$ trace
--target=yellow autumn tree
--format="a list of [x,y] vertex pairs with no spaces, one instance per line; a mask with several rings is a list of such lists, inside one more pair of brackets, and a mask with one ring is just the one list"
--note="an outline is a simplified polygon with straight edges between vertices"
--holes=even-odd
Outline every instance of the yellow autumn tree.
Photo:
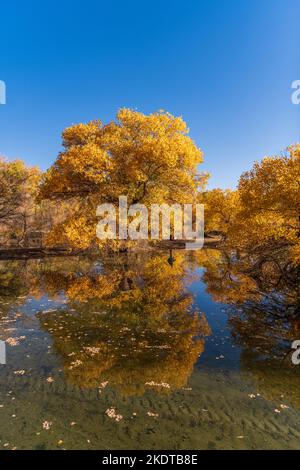
[[241,253],[260,253],[284,248],[291,262],[300,264],[300,143],[289,147],[284,155],[264,158],[261,162],[256,162],[251,170],[242,174],[236,191],[216,189],[199,194],[198,199],[205,207],[205,232],[216,231],[222,234],[227,246]]
[[286,155],[265,158],[259,163],[255,163],[251,171],[245,173],[241,176],[238,187],[238,191],[242,208],[239,214],[238,224],[232,235],[232,243],[247,249],[257,249],[286,244],[291,260],[296,263],[300,263],[300,144],[289,147]]
[[231,229],[235,224],[235,218],[237,217],[240,207],[239,195],[238,191],[217,189],[208,191],[200,192],[198,196],[198,202],[204,204],[205,214],[205,229],[206,233],[211,232],[218,232],[225,241]]
[[77,125],[66,129],[63,133],[63,149],[54,164],[45,175],[40,193],[40,199],[54,199],[58,201],[69,200],[74,207],[73,214],[60,225],[55,227],[50,239],[52,243],[65,242],[72,246],[85,247],[96,241],[95,231],[96,225],[96,206],[105,202],[117,204],[120,195],[128,196],[128,204],[140,203],[144,204],[170,202],[182,203],[195,201],[197,190],[204,185],[207,177],[198,172],[198,166],[202,161],[202,152],[188,135],[188,129],[183,119],[164,112],[158,112],[148,115],[128,109],[120,109],[115,120],[104,126],[99,120]]
[[33,220],[37,209],[35,205],[35,197],[38,190],[38,186],[41,176],[40,170],[36,167],[27,167],[22,160],[8,161],[0,156],[0,238],[4,238],[4,242],[9,238],[13,238],[17,245],[22,243],[30,226],[33,225]]

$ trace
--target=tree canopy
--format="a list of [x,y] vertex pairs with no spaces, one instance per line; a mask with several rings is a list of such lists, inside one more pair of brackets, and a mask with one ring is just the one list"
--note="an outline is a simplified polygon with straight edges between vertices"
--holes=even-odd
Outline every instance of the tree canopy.
[[260,251],[262,252],[280,246],[286,246],[288,250],[288,257],[293,263],[300,264],[300,143],[289,147],[285,154],[278,156],[264,158],[261,162],[256,162],[251,170],[242,174],[237,189],[233,191],[213,190],[200,194],[199,198],[205,205],[205,218],[206,230],[215,230],[220,232],[226,240],[226,244],[234,249],[255,253]]
[[183,119],[164,112],[159,112],[148,115],[128,109],[120,109],[115,120],[104,126],[100,121],[93,121],[86,124],[75,125],[64,130],[62,135],[64,148],[54,164],[44,176],[40,194],[40,199],[70,200],[74,206],[73,215],[56,229],[54,238],[63,240],[75,246],[88,246],[95,237],[96,207],[103,202],[117,203],[120,195],[128,196],[128,204],[141,203],[190,203],[194,201],[198,190],[205,185],[207,176],[199,172],[198,166],[202,161],[202,152],[188,135],[188,129]]

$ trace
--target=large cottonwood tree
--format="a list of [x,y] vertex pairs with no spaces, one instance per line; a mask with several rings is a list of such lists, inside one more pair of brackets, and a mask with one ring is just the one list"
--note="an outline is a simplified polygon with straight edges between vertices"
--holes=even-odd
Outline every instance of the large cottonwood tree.
[[54,229],[50,238],[51,242],[63,241],[74,246],[87,247],[95,238],[96,208],[100,203],[107,202],[117,203],[120,195],[128,196],[128,204],[137,203],[190,203],[195,201],[197,190],[205,184],[206,176],[198,172],[198,166],[202,161],[202,152],[188,135],[188,129],[181,117],[173,117],[170,113],[159,112],[148,115],[128,109],[120,109],[115,120],[104,126],[99,120],[70,127],[63,132],[63,149],[54,164],[45,175],[40,194],[41,199],[69,200],[74,206],[73,215]]

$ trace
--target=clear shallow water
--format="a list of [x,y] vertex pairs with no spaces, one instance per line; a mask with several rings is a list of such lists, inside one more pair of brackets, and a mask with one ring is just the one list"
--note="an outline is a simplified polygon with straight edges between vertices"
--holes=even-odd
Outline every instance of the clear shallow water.
[[[300,366],[293,366],[289,355],[290,339],[296,333],[288,322],[248,311],[233,295],[235,286],[220,288],[216,273],[220,268],[218,253],[209,250],[198,255],[186,252],[176,252],[172,264],[168,253],[118,255],[103,259],[83,258],[55,258],[39,260],[0,262],[0,339],[6,341],[7,363],[0,366],[0,448],[7,449],[268,449],[273,448],[300,449]],[[245,289],[243,284],[237,286],[237,293]]]

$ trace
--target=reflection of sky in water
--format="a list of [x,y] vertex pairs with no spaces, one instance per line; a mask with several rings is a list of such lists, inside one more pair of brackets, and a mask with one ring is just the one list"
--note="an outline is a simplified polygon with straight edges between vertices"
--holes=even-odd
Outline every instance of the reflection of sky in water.
[[[228,317],[226,310],[226,305],[220,304],[213,301],[211,297],[206,291],[206,285],[200,280],[195,280],[189,288],[194,297],[194,304],[198,306],[200,312],[205,312],[206,317],[212,331],[212,334],[206,339],[205,346],[205,350],[197,362],[197,367],[201,369],[206,368],[233,369],[239,367],[240,348],[232,342],[231,330],[227,323]],[[197,268],[195,272],[201,276],[204,269]]]

